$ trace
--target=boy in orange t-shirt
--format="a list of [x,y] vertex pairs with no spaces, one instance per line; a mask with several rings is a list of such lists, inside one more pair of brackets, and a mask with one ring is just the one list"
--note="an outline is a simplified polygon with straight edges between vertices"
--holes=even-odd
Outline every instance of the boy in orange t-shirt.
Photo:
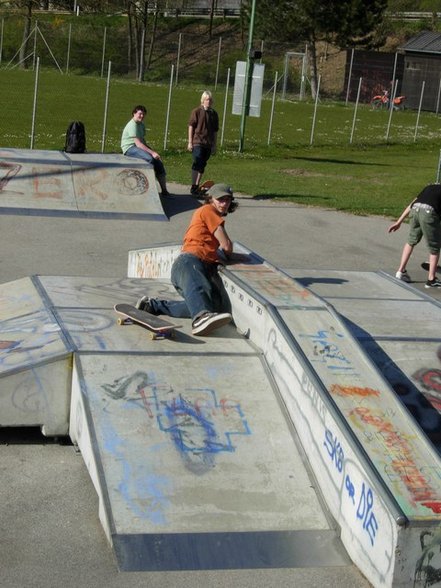
[[231,187],[225,184],[216,184],[207,191],[206,203],[195,211],[185,234],[181,253],[172,266],[171,281],[177,291],[184,299],[183,301],[161,300],[144,297],[138,301],[137,307],[155,315],[162,314],[179,318],[192,318],[192,334],[197,335],[205,335],[231,321],[231,305],[218,271],[218,265],[221,261],[219,254],[219,248],[227,258],[233,253],[233,245],[225,229],[225,218],[228,213],[232,213],[237,207]]

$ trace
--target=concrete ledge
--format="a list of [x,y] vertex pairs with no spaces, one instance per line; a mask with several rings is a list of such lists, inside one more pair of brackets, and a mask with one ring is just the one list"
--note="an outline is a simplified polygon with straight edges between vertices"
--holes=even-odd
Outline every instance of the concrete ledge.
[[70,154],[61,151],[10,149],[1,148],[0,153],[0,209],[3,214],[16,214],[96,218],[166,220],[157,188],[154,172],[142,160],[126,157],[120,154],[100,154],[96,153]]

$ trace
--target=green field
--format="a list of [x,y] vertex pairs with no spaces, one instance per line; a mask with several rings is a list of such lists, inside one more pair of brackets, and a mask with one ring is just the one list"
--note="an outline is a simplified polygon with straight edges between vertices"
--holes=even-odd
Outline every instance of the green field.
[[[419,118],[417,111],[394,112],[389,126],[389,111],[372,111],[368,105],[359,105],[354,129],[354,104],[319,102],[316,111],[314,137],[310,144],[315,103],[276,100],[270,143],[268,138],[272,101],[271,93],[263,100],[261,118],[247,118],[244,153],[238,153],[240,117],[231,115],[232,90],[231,86],[226,111],[223,144],[208,165],[206,178],[232,183],[235,190],[261,198],[275,198],[307,205],[326,207],[361,214],[396,216],[410,199],[426,184],[436,180],[440,150],[440,118],[434,113],[422,112]],[[189,111],[198,104],[204,86],[174,86],[171,93],[167,140],[164,149],[169,87],[165,85],[145,84],[111,79],[108,103],[105,152],[119,152],[120,134],[135,104],[145,104],[148,110],[147,123],[148,141],[162,154],[170,181],[189,184],[191,156],[185,152]],[[86,125],[88,152],[100,152],[102,146],[106,92],[106,78],[68,75],[42,70],[39,77],[37,96],[34,149],[63,149],[66,126],[72,120],[81,119]],[[35,85],[35,72],[0,69],[0,97],[3,111],[0,121],[0,147],[29,148]],[[225,87],[219,85],[215,94],[215,105],[222,121],[224,111]]]

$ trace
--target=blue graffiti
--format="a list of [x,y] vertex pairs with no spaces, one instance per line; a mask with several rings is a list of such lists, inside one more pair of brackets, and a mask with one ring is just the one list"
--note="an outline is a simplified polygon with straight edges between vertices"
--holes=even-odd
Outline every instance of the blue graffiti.
[[359,502],[357,509],[357,518],[363,522],[363,529],[367,532],[371,542],[371,545],[373,545],[378,528],[378,524],[374,513],[372,512],[374,503],[373,493],[371,489],[366,486],[364,482],[362,484],[362,489]]
[[142,371],[138,371],[131,375],[115,379],[111,384],[103,384],[102,387],[112,400],[125,401],[124,407],[130,410],[142,408],[150,419],[156,419],[159,429],[169,435],[187,468],[200,475],[213,467],[216,454],[223,452],[234,452],[236,448],[232,440],[238,435],[250,435],[251,431],[239,403],[233,399],[221,398],[218,402],[214,389],[187,388],[182,394],[177,394],[167,384],[158,384],[154,374]]
[[[358,504],[356,505],[357,489],[354,483],[347,473],[344,478],[344,487],[352,503],[356,509],[356,516],[357,520],[362,521],[362,527],[368,536],[372,547],[374,544],[378,528],[378,524],[377,519],[374,513],[374,495],[372,490],[364,481],[359,493]],[[323,444],[337,471],[341,474],[344,468],[345,457],[343,448],[337,437],[328,429],[326,429]]]
[[166,525],[166,513],[170,503],[167,497],[169,482],[165,476],[154,475],[149,472],[147,464],[135,469],[126,457],[128,450],[128,442],[120,436],[110,421],[103,422],[101,433],[104,451],[113,458],[115,463],[118,463],[121,469],[121,477],[116,487],[126,505],[137,517],[149,520],[153,525]]
[[351,499],[353,504],[355,505],[355,487],[351,480],[349,475],[346,475],[345,480],[345,486],[348,492],[348,494]]
[[331,431],[328,428],[325,432],[325,440],[324,445],[327,449],[328,453],[337,469],[340,473],[342,472],[344,460],[344,453],[340,443],[337,439],[337,437],[334,437]]
[[218,433],[214,422],[209,416],[209,412],[213,412],[213,407],[220,408],[216,404],[205,410],[180,395],[164,406],[162,412],[166,422],[160,415],[158,419],[161,430],[170,434],[176,447],[182,452],[205,453],[234,452],[235,448],[231,439],[232,435],[242,434],[249,435],[250,431],[247,423],[243,418],[240,408],[236,405],[234,409],[241,418],[242,431],[225,431],[223,440]]
[[216,453],[222,451],[234,451],[234,447],[221,443],[217,436],[216,430],[213,422],[208,419],[187,400],[180,395],[164,407],[164,413],[169,424],[161,429],[170,434],[177,448],[181,451],[190,451],[194,453],[201,453],[205,452]]

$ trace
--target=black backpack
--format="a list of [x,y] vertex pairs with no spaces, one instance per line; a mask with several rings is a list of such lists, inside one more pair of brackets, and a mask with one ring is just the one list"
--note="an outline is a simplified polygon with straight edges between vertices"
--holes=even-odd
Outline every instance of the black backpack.
[[86,150],[86,141],[85,128],[83,123],[79,121],[74,121],[70,123],[66,132],[66,140],[65,144],[64,151],[68,153],[84,153]]

